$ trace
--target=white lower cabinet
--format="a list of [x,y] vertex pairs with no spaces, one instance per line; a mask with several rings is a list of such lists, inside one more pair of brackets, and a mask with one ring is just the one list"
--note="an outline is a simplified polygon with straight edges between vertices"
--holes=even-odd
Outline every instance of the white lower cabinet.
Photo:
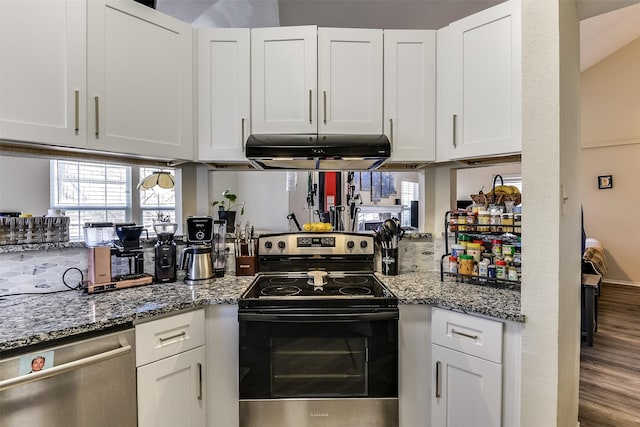
[[435,389],[432,395],[432,426],[447,427],[466,427],[470,426],[485,427],[501,425],[502,373],[502,365],[491,362],[437,345],[432,345],[432,376],[435,385]]
[[137,372],[138,388],[138,426],[170,427],[181,426],[206,426],[206,418],[204,391],[205,374],[204,369],[206,349],[202,346],[195,349],[166,358],[138,368]]
[[172,427],[177,426],[200,427],[206,425],[206,404],[207,400],[206,385],[207,376],[204,325],[204,310],[197,310],[141,324],[136,326],[136,347],[138,422],[138,427]]
[[431,378],[433,386],[431,393],[431,425],[441,427],[498,427],[502,425],[502,409],[503,369],[502,362],[503,340],[503,323],[501,322],[435,308],[432,310],[431,363]]

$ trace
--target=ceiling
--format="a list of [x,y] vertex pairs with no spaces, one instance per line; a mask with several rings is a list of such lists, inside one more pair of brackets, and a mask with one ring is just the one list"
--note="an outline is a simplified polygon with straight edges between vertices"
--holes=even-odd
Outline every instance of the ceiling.
[[[205,27],[253,27],[307,25],[360,28],[439,29],[458,19],[502,2],[504,0],[156,0],[157,9],[200,28]],[[588,68],[640,36],[640,0],[577,0],[578,15],[581,20],[581,70]]]

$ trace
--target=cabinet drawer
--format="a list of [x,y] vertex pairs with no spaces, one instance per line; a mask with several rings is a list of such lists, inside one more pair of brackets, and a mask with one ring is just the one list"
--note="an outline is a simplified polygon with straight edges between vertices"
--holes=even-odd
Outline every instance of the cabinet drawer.
[[141,324],[136,326],[136,365],[140,366],[204,345],[204,310],[197,310]]
[[439,345],[487,360],[497,363],[502,363],[502,330],[503,326],[501,322],[440,309],[434,308],[432,314],[432,342]]

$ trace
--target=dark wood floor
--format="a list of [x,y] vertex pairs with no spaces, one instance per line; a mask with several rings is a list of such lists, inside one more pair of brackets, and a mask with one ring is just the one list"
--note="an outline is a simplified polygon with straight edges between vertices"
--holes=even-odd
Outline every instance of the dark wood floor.
[[599,300],[598,313],[598,329],[594,336],[593,348],[583,343],[581,350],[579,414],[580,427],[613,427],[640,426],[640,288],[621,285],[604,284]]

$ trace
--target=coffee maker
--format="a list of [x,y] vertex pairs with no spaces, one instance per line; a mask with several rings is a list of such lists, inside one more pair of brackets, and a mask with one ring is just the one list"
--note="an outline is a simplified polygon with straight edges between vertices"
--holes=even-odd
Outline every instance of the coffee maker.
[[192,216],[187,218],[187,242],[188,246],[181,251],[179,269],[187,271],[184,280],[185,284],[192,285],[211,284],[215,279],[215,274],[212,257],[213,221],[212,217],[208,216]]
[[[143,249],[140,244],[139,237],[144,228],[131,223],[116,224],[115,229],[118,239],[113,241],[113,246],[104,244],[104,239],[100,239],[99,245],[89,247],[89,280],[84,288],[86,293],[95,293],[143,285],[152,283],[153,279],[151,275],[144,273],[144,258]],[[112,232],[114,226],[109,223],[102,223],[97,227],[85,226],[85,235],[88,235],[87,230],[98,229],[104,235],[108,229]],[[85,243],[91,241],[85,237]]]
[[157,222],[153,225],[157,237],[157,241],[154,247],[154,263],[155,283],[168,283],[176,281],[177,266],[176,251],[176,244],[174,240],[174,236],[177,229],[177,223]]

